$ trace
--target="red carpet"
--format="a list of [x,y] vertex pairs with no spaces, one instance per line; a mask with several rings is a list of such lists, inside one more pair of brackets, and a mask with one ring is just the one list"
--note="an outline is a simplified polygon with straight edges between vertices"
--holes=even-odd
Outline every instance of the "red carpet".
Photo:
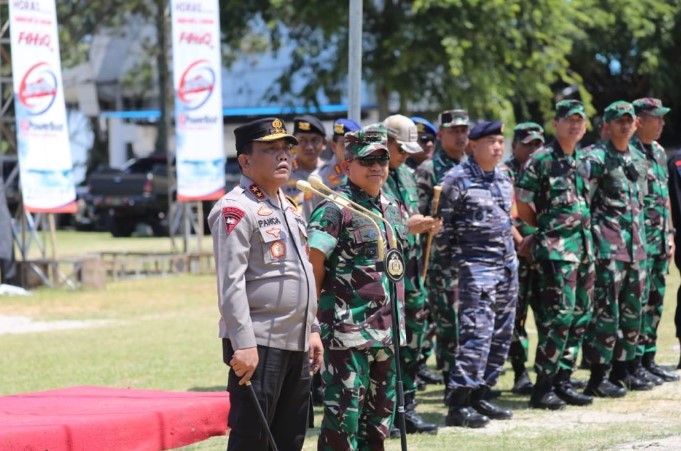
[[83,386],[0,397],[0,451],[22,450],[48,451],[140,451],[169,449],[188,445],[226,432],[229,407],[229,396],[227,392],[176,392],[152,390],[141,390]]

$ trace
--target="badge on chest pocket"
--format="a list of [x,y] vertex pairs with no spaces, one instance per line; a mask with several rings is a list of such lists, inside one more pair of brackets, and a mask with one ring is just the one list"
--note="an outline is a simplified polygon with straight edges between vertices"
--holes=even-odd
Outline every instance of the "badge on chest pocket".
[[286,260],[287,250],[286,240],[287,236],[286,232],[277,226],[260,228],[259,230],[262,241],[263,262],[267,264],[276,264]]

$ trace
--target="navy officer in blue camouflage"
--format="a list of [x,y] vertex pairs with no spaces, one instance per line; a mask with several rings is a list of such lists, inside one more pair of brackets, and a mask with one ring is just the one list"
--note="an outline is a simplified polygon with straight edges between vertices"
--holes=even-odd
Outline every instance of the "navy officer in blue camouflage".
[[469,159],[448,171],[443,180],[441,207],[445,230],[451,244],[454,270],[459,276],[455,287],[459,328],[459,342],[456,349],[455,360],[448,383],[450,389],[449,410],[446,420],[446,426],[483,427],[492,419],[511,419],[512,412],[486,400],[489,391],[496,384],[508,353],[513,330],[518,287],[517,275],[518,263],[514,243],[523,240],[512,224],[511,214],[513,207],[513,186],[509,177],[497,167],[504,153],[503,122],[481,121],[469,133],[472,153]]

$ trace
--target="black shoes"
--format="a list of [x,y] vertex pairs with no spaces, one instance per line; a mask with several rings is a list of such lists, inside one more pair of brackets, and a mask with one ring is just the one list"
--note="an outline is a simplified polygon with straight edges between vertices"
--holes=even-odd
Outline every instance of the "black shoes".
[[445,426],[454,426],[472,428],[479,428],[483,427],[489,423],[490,418],[479,413],[470,406],[470,400],[471,390],[468,388],[458,388],[451,390],[449,398],[449,410],[445,422]]
[[444,381],[443,376],[439,375],[434,371],[428,367],[426,363],[422,363],[418,368],[417,373],[417,377],[421,380],[427,384],[442,384]]
[[532,393],[533,385],[526,370],[523,370],[520,374],[516,373],[513,387],[511,388],[512,393],[519,395],[531,395]]
[[529,402],[529,407],[532,408],[550,410],[558,410],[563,409],[567,404],[555,394],[553,390],[553,378],[549,376],[538,374]]
[[405,429],[408,434],[419,433],[437,434],[438,428],[436,424],[425,422],[419,413],[416,412],[415,393],[405,393]]
[[489,401],[488,400],[488,392],[490,391],[490,387],[485,386],[481,386],[472,392],[470,398],[470,404],[477,412],[494,420],[506,420],[512,418],[512,411],[503,408]]
[[612,383],[608,379],[604,379],[599,382],[589,380],[583,393],[594,397],[607,398],[620,398],[625,396],[628,390]]

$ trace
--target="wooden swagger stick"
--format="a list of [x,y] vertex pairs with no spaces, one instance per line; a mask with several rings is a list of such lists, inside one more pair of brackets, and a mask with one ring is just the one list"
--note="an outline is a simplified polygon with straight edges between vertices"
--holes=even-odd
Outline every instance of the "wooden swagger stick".
[[[425,279],[429,263],[430,254],[430,250],[432,245],[433,235],[432,230],[428,235],[426,243],[423,261],[423,267],[421,277],[423,282]],[[437,214],[439,206],[439,202],[442,189],[441,185],[435,185],[433,191],[433,199],[431,209],[431,215],[434,219]]]

